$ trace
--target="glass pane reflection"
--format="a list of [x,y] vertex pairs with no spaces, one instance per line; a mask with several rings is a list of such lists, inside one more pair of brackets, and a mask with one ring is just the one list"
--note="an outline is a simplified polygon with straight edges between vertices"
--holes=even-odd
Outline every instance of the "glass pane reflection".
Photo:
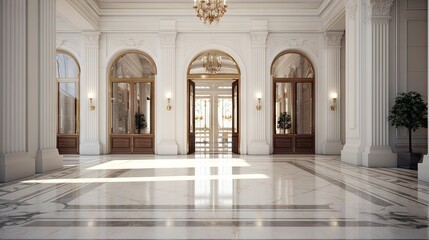
[[[276,89],[275,118],[276,134],[284,134],[293,133],[294,125],[293,126],[294,113],[293,108],[292,83],[285,83],[277,82],[276,85]],[[288,117],[286,118],[286,122],[279,124],[279,119],[282,113],[290,116],[290,121]]]
[[134,83],[134,108],[135,126],[134,133],[141,134],[150,134],[151,128],[151,103],[152,99],[151,92],[151,83]]
[[58,115],[58,134],[76,134],[76,122],[77,100],[77,83],[72,82],[68,83],[62,81],[59,85],[59,94],[58,98],[59,102]]
[[238,85],[235,85],[233,91],[233,99],[234,103],[233,116],[233,132],[236,133],[238,132],[238,113],[237,109],[238,103]]
[[294,53],[288,53],[279,57],[275,62],[273,66],[273,77],[278,78],[314,78],[314,70],[311,64],[306,57],[300,54]]
[[56,55],[56,78],[77,78],[79,73],[78,64],[74,61],[75,60],[66,54],[59,53],[57,54]]
[[114,63],[113,67],[112,72],[114,78],[146,78],[155,75],[155,69],[151,62],[145,55],[136,53],[129,53],[124,55],[118,60]]
[[312,105],[312,83],[297,83],[296,97],[296,101],[297,112],[296,110],[297,118],[297,134],[312,134],[312,116],[313,112]]
[[112,133],[117,134],[126,134],[130,132],[131,119],[130,118],[130,105],[129,107],[130,99],[130,83],[112,83]]

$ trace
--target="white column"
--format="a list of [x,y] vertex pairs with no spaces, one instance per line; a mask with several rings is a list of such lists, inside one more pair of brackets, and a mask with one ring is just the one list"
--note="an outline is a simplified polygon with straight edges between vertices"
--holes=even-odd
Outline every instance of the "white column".
[[[80,150],[80,154],[87,155],[99,155],[101,152],[99,129],[100,101],[99,96],[99,41],[100,33],[97,31],[82,32],[84,49],[83,54],[83,59],[81,79],[81,104],[80,109],[81,113]],[[94,110],[90,110],[89,96],[93,98],[93,104],[96,108]]]
[[341,152],[341,161],[355,165],[362,165],[362,155],[364,140],[361,129],[363,128],[362,123],[362,107],[364,98],[362,88],[361,76],[363,73],[361,72],[362,68],[363,50],[364,43],[366,40],[365,33],[362,28],[362,24],[365,22],[363,1],[357,0],[346,0],[346,29],[345,33],[346,45],[346,71],[345,88],[346,94],[345,105],[345,116],[346,142],[342,151]]
[[34,160],[30,160],[28,156],[27,149],[26,120],[27,122],[26,107],[26,40],[26,0],[2,0],[0,4],[0,75],[0,142],[0,182],[5,182],[33,175],[35,172],[35,165]]
[[[429,182],[429,144],[428,145],[428,154],[424,156],[423,163],[419,163],[418,166],[418,180],[421,181]],[[429,46],[428,48],[428,70],[429,68]],[[428,31],[429,29],[429,8],[428,10]],[[428,47],[429,45],[429,30],[428,32]],[[429,92],[429,83],[428,85],[428,94]],[[427,142],[429,143],[429,134],[428,136],[428,140]],[[429,82],[429,74],[428,76],[428,84]],[[429,120],[428,118],[428,122],[429,124]]]
[[56,145],[57,119],[57,102],[56,65],[56,30],[55,26],[56,18],[56,0],[39,0],[39,87],[39,149],[36,158],[36,172],[41,173],[61,168],[63,164],[63,157],[58,152]]
[[[248,85],[248,107],[249,123],[248,129],[249,131],[249,136],[248,155],[264,155],[269,154],[269,146],[266,140],[266,114],[269,114],[266,102],[270,103],[271,102],[265,90],[266,80],[266,40],[268,35],[267,28],[267,21],[261,20],[261,21],[252,21],[252,27],[254,31],[250,32],[252,43],[251,49],[252,59],[250,70],[251,75],[249,79],[252,83]],[[256,109],[259,97],[261,97],[261,110]],[[247,89],[240,88],[241,93]]]
[[[327,139],[324,145],[324,154],[340,154],[343,147],[341,140],[340,132],[341,128],[340,123],[341,112],[340,111],[341,107],[340,104],[341,100],[340,85],[340,60],[341,54],[340,54],[342,38],[344,33],[343,31],[334,31],[330,32],[326,32],[325,36],[327,51],[327,95],[329,99],[328,101],[330,105],[326,107],[328,121],[327,122]],[[333,111],[329,106],[333,104],[333,100],[332,95],[337,94],[336,102],[336,106]]]
[[392,151],[389,145],[389,122],[387,121],[389,112],[389,97],[388,92],[389,70],[389,22],[391,17],[390,10],[394,0],[368,0],[368,34],[367,67],[366,88],[368,102],[365,108],[366,122],[366,145],[362,160],[362,165],[370,167],[397,167],[396,155]]
[[[157,129],[156,134],[159,134],[159,143],[156,148],[157,154],[164,155],[174,155],[178,154],[178,148],[176,140],[176,113],[178,109],[176,108],[175,99],[176,95],[175,92],[176,70],[176,42],[175,21],[161,21],[161,31],[159,34],[161,45],[161,66],[157,67],[163,71],[158,71],[158,78],[156,83],[157,101],[157,113],[155,117],[157,119]],[[167,110],[167,96],[171,98],[170,106],[172,106],[171,110]]]

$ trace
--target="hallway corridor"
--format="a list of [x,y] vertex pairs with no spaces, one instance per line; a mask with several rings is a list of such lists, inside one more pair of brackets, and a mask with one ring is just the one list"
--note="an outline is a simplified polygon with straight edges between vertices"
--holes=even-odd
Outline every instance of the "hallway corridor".
[[106,155],[102,156],[66,156],[63,170],[18,181],[0,185],[0,239],[428,239],[429,185],[417,182],[416,171],[392,168],[363,168],[342,163],[337,156],[298,155],[282,156],[249,156],[227,155],[209,156],[203,155],[191,156]]

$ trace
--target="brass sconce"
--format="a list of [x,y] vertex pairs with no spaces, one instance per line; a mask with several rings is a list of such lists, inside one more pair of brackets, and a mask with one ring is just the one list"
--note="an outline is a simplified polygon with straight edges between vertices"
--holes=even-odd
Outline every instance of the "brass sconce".
[[91,111],[95,110],[95,105],[93,103],[93,95],[92,94],[88,94],[89,102],[89,108]]
[[337,97],[337,93],[332,93],[331,98],[332,96],[332,105],[330,107],[331,111],[335,111],[337,106],[336,105]]
[[167,100],[167,104],[166,108],[169,112],[172,108],[171,103],[171,93],[167,93],[166,96]]
[[261,101],[261,99],[262,97],[260,93],[258,93],[257,96],[258,102],[256,108],[259,112],[262,108]]

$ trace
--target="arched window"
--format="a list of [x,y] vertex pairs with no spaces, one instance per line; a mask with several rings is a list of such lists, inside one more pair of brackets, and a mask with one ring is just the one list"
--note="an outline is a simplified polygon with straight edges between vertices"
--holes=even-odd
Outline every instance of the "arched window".
[[58,90],[58,116],[57,139],[57,144],[60,154],[78,154],[79,138],[79,88],[80,68],[75,58],[70,54],[63,51],[57,51],[56,60],[56,75]]
[[116,59],[112,65],[110,73],[110,95],[111,99],[110,106],[110,141],[111,153],[154,153],[154,88],[156,69],[154,62],[150,57],[141,52],[132,51],[123,54]]
[[315,130],[314,123],[314,88],[315,74],[314,69],[310,61],[303,54],[292,52],[285,52],[277,56],[272,65],[271,71],[273,78],[273,91],[274,127],[273,129],[274,153],[314,153],[314,149],[315,139],[314,134]]

